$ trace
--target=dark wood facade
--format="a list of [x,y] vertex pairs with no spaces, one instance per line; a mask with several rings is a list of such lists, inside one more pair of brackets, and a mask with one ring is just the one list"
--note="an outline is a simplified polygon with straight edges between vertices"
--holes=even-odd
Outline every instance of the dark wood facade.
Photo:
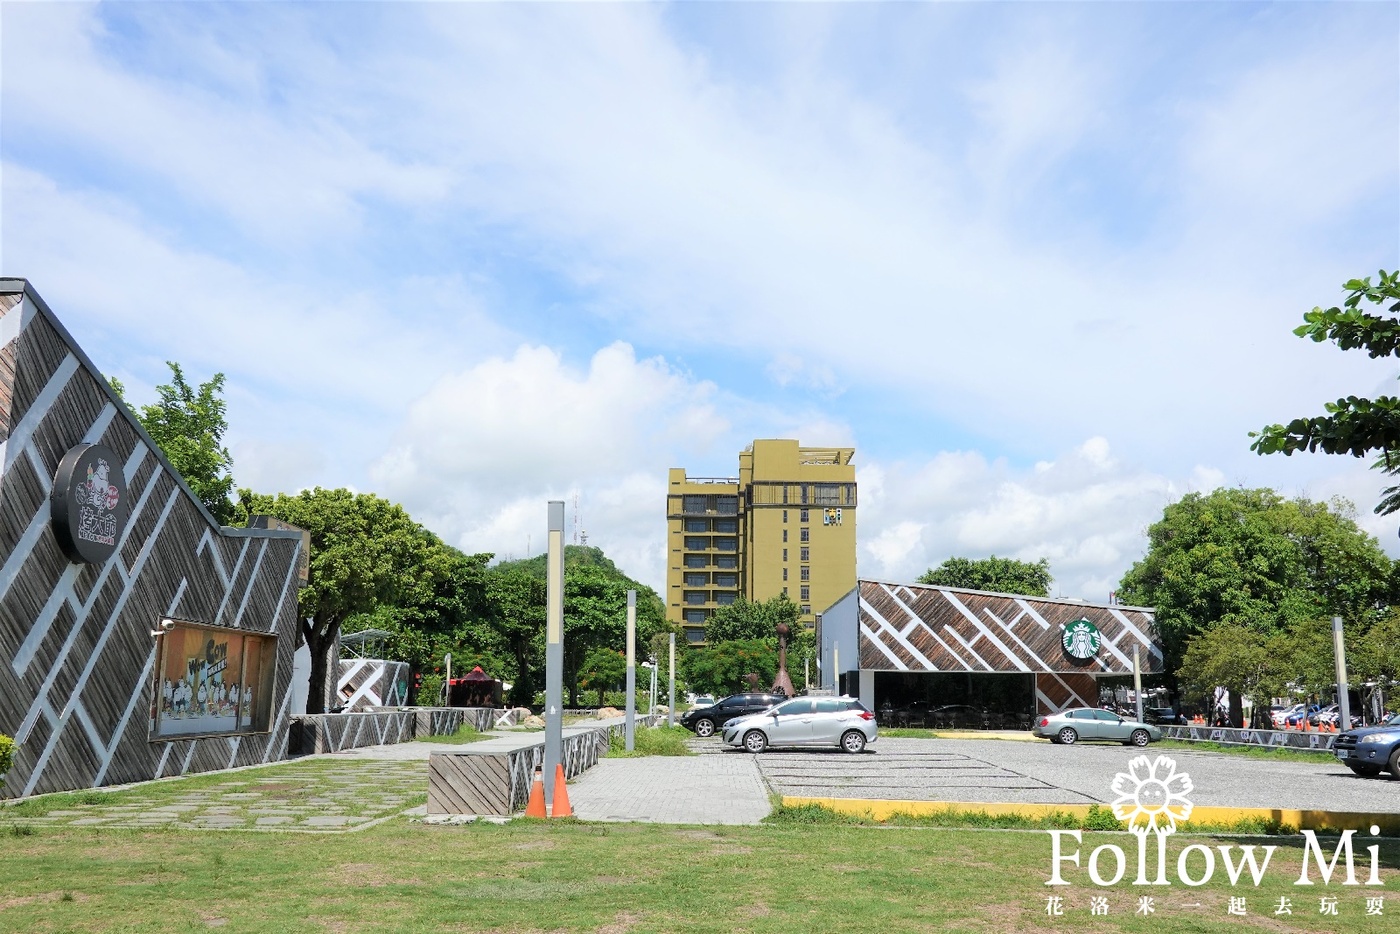
[[[296,636],[297,561],[302,544],[298,532],[219,528],[39,296],[21,279],[0,279],[0,731],[17,740],[15,761],[0,790],[7,797],[128,782],[259,763],[285,757],[288,737],[287,701]],[[149,738],[156,639],[151,633],[164,616],[278,635],[271,731],[154,742]],[[50,494],[57,466],[66,451],[83,442],[102,444],[118,456],[131,506],[112,558],[97,564],[74,564],[62,553],[50,521]]]

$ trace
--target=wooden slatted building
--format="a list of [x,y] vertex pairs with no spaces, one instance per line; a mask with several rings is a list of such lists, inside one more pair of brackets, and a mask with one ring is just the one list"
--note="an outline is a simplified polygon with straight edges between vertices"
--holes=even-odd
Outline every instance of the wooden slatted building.
[[1132,674],[1134,647],[1144,675],[1163,671],[1163,654],[1150,608],[985,592],[938,586],[859,580],[857,587],[819,616],[818,637],[822,653],[823,685],[859,695],[868,706],[953,705],[1002,709],[1011,714],[1028,716],[1098,703],[1098,679]]
[[[220,528],[39,296],[22,279],[0,279],[0,731],[17,739],[15,762],[0,788],[5,797],[112,784],[271,761],[285,756],[288,736],[287,705],[295,638],[300,532]],[[259,662],[272,690],[258,700],[269,713],[256,730],[159,740],[152,734],[157,699],[155,669],[161,620],[174,617],[229,631],[276,636],[274,657]],[[91,564],[69,558],[54,519],[53,493],[61,461],[85,444],[99,445],[114,455],[112,497],[123,499],[121,518],[109,537],[110,556]]]

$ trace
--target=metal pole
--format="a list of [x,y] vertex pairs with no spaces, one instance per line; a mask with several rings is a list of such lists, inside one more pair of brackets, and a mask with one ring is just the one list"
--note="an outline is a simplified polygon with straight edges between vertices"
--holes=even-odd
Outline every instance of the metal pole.
[[1134,688],[1136,700],[1136,716],[1139,723],[1143,722],[1144,710],[1139,650],[1139,646],[1133,645],[1133,666]]
[[834,688],[838,696],[841,694],[840,687],[840,681],[841,673],[839,663],[839,645],[833,643],[833,666]]
[[635,716],[636,709],[635,700],[635,633],[636,611],[636,590],[628,590],[627,595],[626,618],[626,693],[625,722],[625,749],[630,752],[634,750]]
[[804,693],[810,693],[810,656],[804,658]]
[[668,667],[669,681],[667,724],[669,728],[674,726],[675,690],[675,633],[670,633],[669,638],[669,663]]
[[1348,730],[1352,729],[1349,705],[1349,693],[1346,677],[1345,651],[1343,633],[1343,620],[1339,615],[1332,618],[1332,625],[1335,655],[1336,673],[1338,689],[1338,700],[1340,723],[1343,730]]
[[446,670],[446,680],[444,684],[444,706],[451,707],[451,654],[450,652],[445,655],[444,659]]
[[564,554],[563,542],[564,526],[564,501],[548,501],[547,598],[546,631],[546,690],[544,768],[544,783],[547,804],[552,807],[553,786],[556,766],[562,763],[562,689]]

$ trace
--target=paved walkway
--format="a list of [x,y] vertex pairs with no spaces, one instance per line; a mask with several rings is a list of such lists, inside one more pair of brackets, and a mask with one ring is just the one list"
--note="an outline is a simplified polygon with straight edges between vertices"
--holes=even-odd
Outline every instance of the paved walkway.
[[657,756],[641,758],[603,759],[569,785],[570,802],[577,817],[587,820],[685,824],[756,824],[771,812],[768,794],[755,757],[743,754],[731,756],[706,755],[682,757]]

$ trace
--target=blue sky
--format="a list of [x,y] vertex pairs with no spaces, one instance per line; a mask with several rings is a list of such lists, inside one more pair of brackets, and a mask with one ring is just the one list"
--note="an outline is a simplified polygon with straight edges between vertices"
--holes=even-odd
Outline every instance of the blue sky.
[[1395,553],[1395,522],[1369,516],[1379,482],[1360,462],[1327,457],[1259,458],[1248,452],[1248,430],[1318,410],[1326,398],[1391,390],[1396,368],[1297,340],[1289,333],[1308,307],[1337,302],[1344,279],[1400,264],[1400,8],[1393,4],[1001,4],[798,5],[184,4],[36,5],[0,4],[0,269],[30,278],[96,360],[144,402],[172,358],[199,377],[226,372],[236,479],[263,491],[341,484],[394,497],[455,545],[517,556],[539,544],[546,498],[579,496],[588,535],[649,583],[662,582],[664,469],[732,474],[738,449],[755,436],[858,446],[861,574],[903,579],[953,554],[1049,557],[1061,592],[1098,600],[1142,553],[1144,528],[1185,491],[1239,483],[1356,501],[1362,521]]

